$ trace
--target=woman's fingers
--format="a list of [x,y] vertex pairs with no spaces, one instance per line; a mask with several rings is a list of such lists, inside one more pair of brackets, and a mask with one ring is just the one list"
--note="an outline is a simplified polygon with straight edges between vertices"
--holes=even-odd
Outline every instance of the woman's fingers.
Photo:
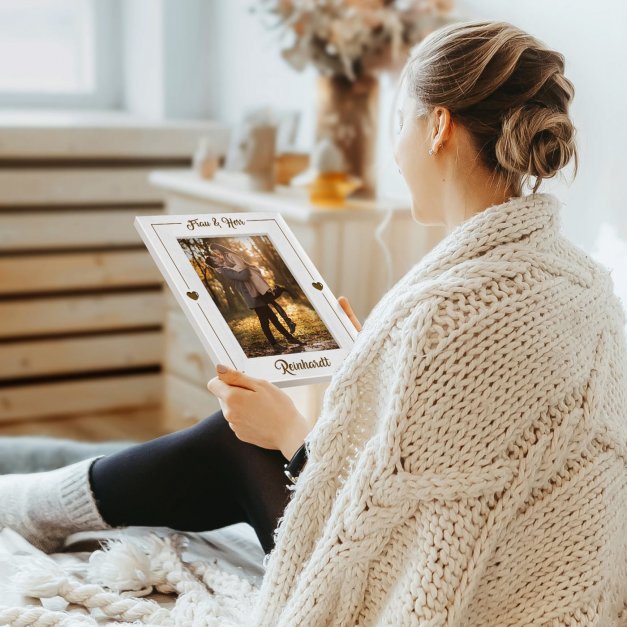
[[345,296],[339,296],[338,301],[343,309],[346,313],[353,324],[358,331],[361,331],[362,327],[361,323],[359,321],[355,315],[350,304],[348,300]]
[[229,376],[221,374],[211,379],[207,384],[207,389],[217,397],[220,398],[226,402],[231,402],[236,394],[253,394],[256,388],[248,380],[245,385],[243,381],[232,380]]
[[[254,377],[227,366],[223,371],[216,368],[217,376],[210,381],[216,380],[215,386],[217,391],[225,390],[229,387],[237,387],[247,391],[255,391],[267,384],[266,380]],[[222,387],[219,383],[223,384]]]
[[207,385],[207,389],[213,394],[217,397],[226,400],[227,396],[230,392],[231,387],[226,383],[216,376],[208,381]]

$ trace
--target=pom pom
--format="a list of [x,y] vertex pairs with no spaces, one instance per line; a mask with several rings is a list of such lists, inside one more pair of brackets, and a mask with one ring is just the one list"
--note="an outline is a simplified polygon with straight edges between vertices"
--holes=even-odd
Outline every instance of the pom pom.
[[123,537],[115,540],[109,539],[103,549],[93,552],[89,558],[88,571],[90,580],[117,592],[128,591],[151,590],[153,585],[149,552],[146,549],[145,543],[133,538],[127,538]]

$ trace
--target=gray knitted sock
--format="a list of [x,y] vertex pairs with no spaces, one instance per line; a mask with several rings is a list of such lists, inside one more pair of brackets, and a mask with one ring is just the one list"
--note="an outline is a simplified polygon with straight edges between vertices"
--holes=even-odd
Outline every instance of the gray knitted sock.
[[53,470],[31,473],[0,475],[0,528],[7,526],[19,533],[32,544],[47,553],[58,551],[63,547],[65,538],[75,532],[82,531],[111,529],[112,527],[102,519],[96,504],[89,480],[89,470],[92,463],[103,455],[99,455]]

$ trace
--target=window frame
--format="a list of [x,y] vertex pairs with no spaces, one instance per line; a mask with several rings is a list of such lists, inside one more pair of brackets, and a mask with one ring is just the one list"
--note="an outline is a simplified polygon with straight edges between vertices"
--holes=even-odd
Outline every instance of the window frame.
[[28,91],[0,90],[0,107],[4,108],[19,107],[39,108],[118,109],[122,107],[123,93],[122,43],[123,37],[123,29],[120,0],[91,0],[93,7],[95,47],[94,51],[95,67],[95,89],[88,93],[59,93]]

